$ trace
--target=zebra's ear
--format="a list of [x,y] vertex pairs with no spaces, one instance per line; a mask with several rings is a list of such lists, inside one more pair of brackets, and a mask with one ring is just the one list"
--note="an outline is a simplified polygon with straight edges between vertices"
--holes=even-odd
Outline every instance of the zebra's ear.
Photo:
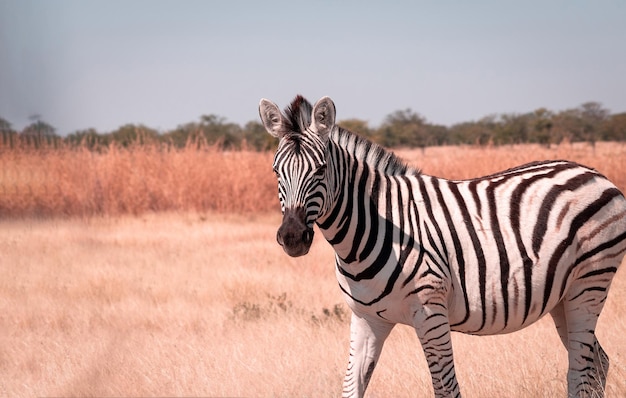
[[281,113],[279,108],[272,102],[264,98],[260,100],[259,107],[259,113],[263,124],[268,133],[277,138],[281,138],[284,134],[283,123],[283,117]]
[[311,127],[313,131],[317,132],[319,136],[325,137],[329,134],[335,123],[336,110],[333,102],[330,98],[326,96],[317,101],[312,110],[312,120]]

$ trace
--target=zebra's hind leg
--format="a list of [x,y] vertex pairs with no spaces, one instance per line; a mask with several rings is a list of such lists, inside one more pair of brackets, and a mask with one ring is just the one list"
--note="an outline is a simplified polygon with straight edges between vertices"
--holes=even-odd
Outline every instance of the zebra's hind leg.
[[562,342],[565,348],[568,349],[568,337],[567,322],[565,316],[563,301],[560,301],[553,309],[550,313],[552,317],[556,327],[557,331]]
[[595,334],[595,330],[598,318],[606,299],[608,287],[591,287],[587,284],[580,283],[573,286],[562,303],[562,311],[566,326],[560,328],[557,319],[559,311],[558,306],[551,313],[557,324],[560,336],[563,331],[567,330],[567,344],[569,364],[568,377],[568,397],[603,397],[609,368],[609,358],[599,343]]

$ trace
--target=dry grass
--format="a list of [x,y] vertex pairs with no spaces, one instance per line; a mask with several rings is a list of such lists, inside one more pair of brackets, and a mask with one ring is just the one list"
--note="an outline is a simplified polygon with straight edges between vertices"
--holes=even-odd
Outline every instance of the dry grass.
[[586,143],[563,143],[549,148],[536,144],[525,144],[495,147],[458,146],[438,147],[427,148],[423,151],[414,149],[402,149],[394,152],[411,164],[420,168],[424,173],[453,179],[465,179],[485,175],[533,161],[562,159],[574,161],[595,168],[606,176],[624,192],[626,192],[626,143],[604,142],[598,142],[594,148]]
[[[0,148],[0,217],[70,215],[75,216],[137,214],[162,211],[208,211],[245,213],[277,211],[276,184],[271,168],[272,154],[249,151],[222,151],[214,147],[204,146],[199,149],[191,145],[182,149],[138,145],[125,149],[112,146],[100,153],[91,152],[84,148],[63,148],[37,151],[22,147],[16,149]],[[606,174],[621,190],[626,191],[626,145],[622,143],[601,143],[597,144],[595,150],[587,144],[561,144],[550,149],[537,145],[521,145],[501,147],[438,147],[421,150],[397,150],[399,155],[428,174],[457,179],[474,177],[535,160],[565,158],[591,166]]]
[[[274,241],[275,228],[280,222],[279,215],[200,215],[192,213],[105,218],[4,220],[0,234],[0,396],[247,396],[251,397],[338,396],[348,355],[348,313],[335,281],[331,247],[318,236],[309,255],[295,260],[286,256]],[[469,397],[561,397],[565,395],[566,355],[549,318],[523,331],[506,336],[480,337],[453,334],[458,374],[464,394]],[[369,397],[432,395],[426,363],[413,330],[399,325],[389,338],[369,390]],[[626,274],[623,269],[618,272],[597,332],[612,361],[607,389],[608,397],[626,396],[626,321]]]
[[97,215],[142,214],[148,212],[177,210],[196,211],[246,212],[276,210],[276,184],[271,168],[272,154],[249,151],[227,152],[215,147],[205,146],[199,149],[193,146],[180,149],[146,145],[138,145],[126,149],[112,146],[100,153],[90,151],[85,148],[65,148],[45,150],[35,150],[24,148],[0,150],[0,216],[50,215]]
[[[66,148],[41,152],[0,148],[0,311],[0,396],[338,396],[348,355],[348,311],[337,287],[332,263],[333,251],[318,235],[308,256],[297,259],[287,257],[273,240],[279,219],[275,180],[271,172],[271,153],[225,152],[212,148],[169,150],[153,147],[134,147],[127,151],[112,147],[102,153]],[[490,337],[453,336],[458,374],[464,394],[469,397],[561,397],[565,395],[566,354],[549,318],[527,329],[510,335]],[[569,158],[597,168],[626,190],[626,147],[622,144],[598,143],[595,151],[585,144],[563,145],[550,149],[529,145],[495,148],[454,147],[396,151],[426,173],[452,178],[469,178],[537,159]],[[389,338],[369,390],[369,397],[432,395],[427,366],[413,330],[399,325]],[[607,390],[609,397],[626,397],[626,273],[619,271],[596,332],[612,360]],[[80,217],[22,217],[35,215]]]

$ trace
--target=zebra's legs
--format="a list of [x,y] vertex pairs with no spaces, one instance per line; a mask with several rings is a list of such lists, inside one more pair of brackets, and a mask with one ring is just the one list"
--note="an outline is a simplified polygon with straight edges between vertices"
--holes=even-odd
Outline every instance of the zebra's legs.
[[442,305],[436,304],[427,304],[415,312],[413,322],[424,352],[429,368],[431,374],[435,397],[461,397],[459,386],[456,378],[454,364],[449,321],[447,311]]
[[562,342],[565,348],[568,349],[568,337],[567,322],[565,316],[563,301],[560,301],[557,305],[550,313],[552,317],[556,327],[557,331]]
[[376,320],[367,320],[358,316],[353,313],[351,318],[350,333],[351,337],[350,344],[350,353],[348,366],[344,380],[342,397],[363,397],[365,391],[382,350],[384,342],[393,328],[394,324],[389,323]]
[[[563,333],[567,333],[567,338],[564,342],[568,350],[569,367],[568,374],[568,397],[603,397],[609,368],[609,359],[606,353],[602,348],[595,335],[595,330],[598,318],[606,299],[606,288],[589,288],[589,284],[581,284],[572,287],[561,305],[561,309],[556,308],[551,312],[563,341]],[[565,326],[559,327],[557,320],[565,319]]]

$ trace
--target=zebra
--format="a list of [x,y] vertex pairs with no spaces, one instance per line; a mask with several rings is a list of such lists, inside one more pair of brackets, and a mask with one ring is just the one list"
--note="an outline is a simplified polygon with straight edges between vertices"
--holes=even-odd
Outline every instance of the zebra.
[[626,200],[621,192],[598,171],[572,162],[558,160],[531,163],[482,177],[466,180],[449,180],[428,175],[408,165],[391,152],[335,124],[336,108],[330,97],[323,97],[313,106],[300,95],[282,112],[272,101],[261,99],[258,110],[265,129],[279,141],[272,166],[278,180],[278,194],[283,218],[275,238],[289,256],[305,256],[312,244],[315,224],[334,249],[337,282],[351,311],[349,359],[341,396],[363,397],[385,341],[396,323],[414,327],[428,364],[435,397],[461,396],[455,372],[450,331],[479,335],[492,335],[518,331],[550,313],[568,356],[568,397],[603,396],[610,360],[596,338],[595,328],[612,280],[626,251]]

